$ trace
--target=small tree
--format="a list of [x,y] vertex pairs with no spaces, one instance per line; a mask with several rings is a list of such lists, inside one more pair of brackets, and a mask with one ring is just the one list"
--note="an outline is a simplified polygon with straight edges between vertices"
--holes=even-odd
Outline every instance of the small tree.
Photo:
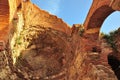
[[117,48],[115,42],[116,44],[115,38],[116,34],[118,34],[120,30],[120,28],[117,30],[115,30],[109,33],[110,34],[104,34],[103,32],[103,38],[106,39],[107,43],[111,45],[110,46],[114,49],[113,50],[117,51]]

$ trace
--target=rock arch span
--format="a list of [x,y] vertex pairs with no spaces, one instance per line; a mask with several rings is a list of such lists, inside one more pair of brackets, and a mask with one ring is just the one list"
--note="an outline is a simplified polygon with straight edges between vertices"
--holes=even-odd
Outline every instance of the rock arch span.
[[94,36],[98,37],[99,35],[99,33],[101,26],[106,18],[112,13],[115,11],[120,9],[120,7],[116,4],[119,4],[120,2],[119,0],[93,0],[93,2],[88,14],[86,19],[84,23],[84,26],[87,34],[98,34]]

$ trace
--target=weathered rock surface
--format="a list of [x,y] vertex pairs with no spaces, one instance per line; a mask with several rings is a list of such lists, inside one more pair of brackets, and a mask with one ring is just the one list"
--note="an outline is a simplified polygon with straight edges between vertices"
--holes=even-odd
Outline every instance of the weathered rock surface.
[[90,9],[88,14],[84,23],[85,30],[86,32],[84,33],[89,34],[87,33],[91,34],[95,34],[94,33],[97,35],[93,35],[97,37],[99,36],[99,34],[100,30],[103,23],[106,18],[115,11],[119,11],[120,10],[120,6],[119,3],[120,5],[120,0],[93,0],[93,2]]
[[120,27],[117,32],[119,33],[116,33],[115,37],[115,41],[116,43],[115,44],[117,48],[117,50],[120,54]]
[[119,10],[120,12],[120,0],[112,0],[111,5],[114,10]]
[[[61,76],[65,75],[65,71],[63,71],[67,68],[68,62],[69,64],[72,59],[74,54],[70,52],[73,52],[71,46],[70,42],[68,41],[69,37],[69,36],[64,33],[60,31],[55,30],[50,28],[46,28],[39,26],[30,26],[30,28],[27,28],[27,31],[25,35],[20,35],[23,36],[24,36],[24,42],[28,43],[28,45],[26,49],[21,51],[20,55],[16,61],[15,66],[15,67],[21,71],[21,75],[22,74],[28,79],[47,79],[48,76],[48,80],[49,79],[53,77],[54,79],[53,75],[56,75],[62,73],[60,76]],[[16,48],[18,46],[22,46],[22,44],[16,44]]]
[[23,8],[22,8],[25,20],[25,24],[27,24],[26,27],[28,27],[30,25],[42,25],[44,27],[50,27],[57,30],[64,32],[68,34],[72,33],[71,32],[70,26],[68,26],[65,22],[61,21],[63,20],[57,17],[58,16],[51,15],[47,12],[40,9],[35,5],[30,2],[24,2],[23,4]]
[[[50,14],[47,12],[40,9],[33,4],[28,0],[21,1],[19,0],[11,0],[10,5],[10,20],[9,18],[10,31],[9,40],[6,47],[3,52],[0,52],[0,79],[3,80],[117,80],[117,79],[114,73],[108,65],[101,63],[103,61],[101,57],[102,51],[100,48],[100,46],[99,42],[94,39],[94,35],[88,33],[84,34],[80,32],[83,26],[79,25],[74,25],[72,29],[65,23],[60,19],[55,16]],[[16,2],[13,5],[12,2]],[[107,2],[108,0],[104,1]],[[93,31],[94,32],[95,28]]]

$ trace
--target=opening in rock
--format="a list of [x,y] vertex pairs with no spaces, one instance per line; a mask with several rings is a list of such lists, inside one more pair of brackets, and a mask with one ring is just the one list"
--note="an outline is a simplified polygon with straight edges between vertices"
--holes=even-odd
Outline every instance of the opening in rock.
[[[120,27],[120,22],[118,20],[120,17],[120,12],[118,11],[116,11],[114,12],[107,17],[103,23],[100,31],[101,32],[108,34],[110,32],[116,30]],[[114,20],[115,19],[117,20]]]
[[118,79],[119,80],[120,80],[120,62],[116,57],[111,54],[109,54],[108,57],[108,63],[111,67]]

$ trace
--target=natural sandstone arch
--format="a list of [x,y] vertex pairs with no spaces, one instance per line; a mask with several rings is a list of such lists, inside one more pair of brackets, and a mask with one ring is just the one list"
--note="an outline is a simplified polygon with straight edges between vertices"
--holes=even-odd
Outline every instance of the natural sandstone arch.
[[88,14],[86,19],[84,23],[85,28],[86,32],[86,33],[90,34],[94,34],[95,32],[97,38],[99,35],[100,30],[101,26],[106,18],[113,12],[116,10],[120,10],[120,6],[119,5],[120,1],[118,0],[101,0],[103,1],[99,0],[93,0],[93,2]]
[[[13,71],[8,74],[9,77],[12,74],[14,74],[22,79],[23,80],[67,80],[95,80],[96,75],[94,73],[92,78],[89,78],[89,77],[90,74],[88,73],[88,78],[86,78],[84,76],[87,72],[93,72],[92,65],[87,64],[87,66],[84,64],[87,53],[88,52],[83,52],[87,50],[88,49],[84,49],[87,45],[81,43],[85,43],[87,44],[87,41],[80,38],[80,36],[76,34],[75,34],[72,39],[71,36],[68,35],[70,32],[70,28],[63,22],[55,16],[51,15],[48,13],[39,9],[34,5],[29,2],[25,2],[22,6],[24,6],[22,8],[21,15],[23,15],[25,20],[23,22],[25,25],[20,24],[19,21],[22,21],[21,17],[17,17],[19,18],[18,23],[21,26],[27,27],[22,33],[21,31],[22,34],[16,37],[12,36],[13,38],[17,38],[12,40],[16,41],[14,48],[15,47],[14,49],[18,49],[18,52],[14,51],[14,50],[8,54],[6,53],[7,56],[8,62],[9,63],[7,67],[11,67],[12,68],[8,71]],[[10,24],[16,12],[17,6],[17,2],[16,0],[9,0],[10,8],[10,18],[8,22],[10,22],[7,24]],[[11,54],[13,54],[15,53],[18,55],[14,56],[17,58],[18,64],[14,64],[12,63]],[[30,40],[30,44],[28,46],[24,46],[26,44],[23,42],[29,42]],[[25,51],[23,48],[20,52],[19,48],[20,49],[23,47],[21,46],[25,47]],[[19,53],[19,51],[22,56],[19,56],[17,53]],[[44,62],[48,64],[47,68],[45,63],[45,65],[44,66]],[[43,25],[39,23],[43,23],[45,22],[46,24],[47,25],[43,24]],[[5,79],[1,79],[4,80],[6,80],[7,75],[6,77],[5,75]],[[58,67],[53,66],[57,64]],[[54,27],[59,26],[57,29]],[[10,28],[10,26],[7,26],[7,28]],[[44,68],[42,72],[41,68]],[[43,73],[43,75],[40,75],[40,73]],[[21,41],[18,41],[19,38]],[[55,71],[59,71],[60,72],[55,72]],[[31,37],[31,35],[32,34],[33,37]],[[23,38],[21,39],[21,35]],[[4,62],[6,61],[2,61],[0,62]],[[16,79],[12,79],[10,80],[14,80]],[[42,19],[39,18],[43,17],[42,18]],[[19,27],[19,25],[16,26]],[[38,33],[38,35],[35,34]],[[41,53],[41,54],[39,53],[40,51]],[[6,56],[4,57],[5,59],[6,57]],[[39,61],[40,59],[41,61],[41,62]],[[43,62],[43,64],[40,63]],[[62,68],[59,67],[62,66]],[[35,74],[38,73],[38,75]],[[14,75],[12,75],[13,78]],[[19,80],[19,78],[18,79],[15,80]],[[26,1],[28,0],[23,0]],[[18,6],[20,5],[19,3]],[[47,20],[42,20],[45,19]],[[5,34],[8,35],[10,34]],[[31,38],[32,38],[32,42],[31,39]],[[13,45],[15,44],[10,44]],[[51,64],[54,63],[53,65]],[[22,41],[22,45],[21,44]],[[39,46],[38,44],[39,42]],[[41,44],[42,42],[42,46]],[[35,52],[35,56],[34,54]],[[27,64],[26,62],[27,60]],[[29,65],[30,63],[30,67]],[[87,71],[86,69],[87,67]],[[46,71],[47,69],[47,73]],[[32,73],[32,77],[31,75]]]
[[105,19],[111,14],[114,10],[113,10],[108,6],[104,5],[106,6],[102,6],[95,11],[91,17],[91,18],[88,24],[88,28],[86,29],[96,28],[100,28]]
[[103,6],[102,6],[95,11],[91,17],[88,23],[88,27],[87,25],[86,30],[89,30],[87,31],[92,30],[93,30],[93,34],[94,32],[99,34],[100,29],[105,19],[113,12],[115,11],[113,9],[106,5]]

